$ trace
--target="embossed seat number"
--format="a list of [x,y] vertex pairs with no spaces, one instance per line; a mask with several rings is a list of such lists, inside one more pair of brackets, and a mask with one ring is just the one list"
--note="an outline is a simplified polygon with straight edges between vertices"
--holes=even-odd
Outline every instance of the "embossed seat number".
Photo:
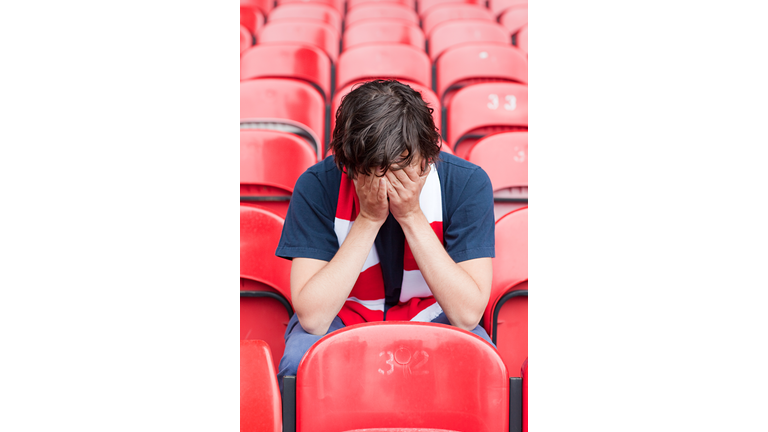
[[419,370],[429,361],[429,354],[423,350],[416,351],[412,356],[410,350],[402,346],[394,351],[384,351],[380,352],[379,357],[387,358],[385,362],[389,367],[388,371],[380,368],[379,367],[378,372],[383,375],[391,375],[397,367],[402,369],[404,376],[428,374],[427,370]]

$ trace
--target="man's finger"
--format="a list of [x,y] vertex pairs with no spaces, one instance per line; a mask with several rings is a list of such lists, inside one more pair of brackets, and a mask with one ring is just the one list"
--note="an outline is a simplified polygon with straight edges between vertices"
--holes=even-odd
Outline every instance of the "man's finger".
[[404,169],[408,169],[409,168],[405,168],[402,170],[398,170],[393,172],[393,174],[397,179],[402,186],[403,184],[403,186],[409,182],[413,182],[410,178],[407,173],[403,172]]
[[419,174],[421,170],[420,167],[412,166],[408,166],[402,170],[409,179],[413,182],[417,182],[419,178]]
[[379,179],[378,196],[379,201],[385,201],[387,198],[387,182],[385,178],[384,177],[380,177]]

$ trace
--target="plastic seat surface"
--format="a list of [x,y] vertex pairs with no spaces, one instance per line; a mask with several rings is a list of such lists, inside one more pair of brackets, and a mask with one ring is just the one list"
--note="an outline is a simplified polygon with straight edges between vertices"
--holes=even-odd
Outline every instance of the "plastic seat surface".
[[428,43],[429,55],[432,62],[436,61],[443,52],[452,47],[466,43],[479,42],[492,42],[507,44],[511,44],[511,37],[501,25],[495,22],[477,19],[466,19],[464,20],[449,21],[440,24],[433,28]]
[[519,30],[516,35],[516,44],[514,44],[528,56],[528,28],[527,24]]
[[495,219],[497,220],[511,211],[527,206],[527,202],[515,202],[511,200],[504,202],[505,198],[528,198],[528,132],[506,132],[488,136],[478,141],[467,155],[467,160],[481,167],[488,175],[492,183],[495,201],[494,205]]
[[321,93],[309,84],[299,80],[280,78],[260,78],[241,82],[240,87],[240,111],[241,129],[251,128],[270,129],[280,128],[284,130],[290,128],[301,135],[314,147],[319,158],[323,151],[323,139],[325,131],[325,104]]
[[511,7],[528,6],[528,0],[489,0],[489,8],[496,18],[506,10]]
[[471,85],[458,90],[453,97],[450,104],[447,108],[447,141],[457,155],[464,158],[476,140],[492,133],[516,130],[527,130],[528,122],[528,86],[521,84],[505,83],[483,83]]
[[402,5],[412,10],[415,10],[415,0],[347,0],[347,8],[348,12],[362,5],[373,4],[382,4],[393,3]]
[[278,6],[289,4],[296,4],[305,5],[313,3],[322,4],[329,6],[337,10],[340,14],[344,14],[344,0],[277,0]]
[[363,3],[348,11],[345,18],[345,27],[347,28],[359,22],[368,20],[389,19],[396,19],[412,23],[417,26],[419,25],[419,17],[413,9],[397,3],[392,3],[374,2],[372,3]]
[[272,9],[272,2],[269,0],[240,0],[240,24],[246,28],[251,34],[256,35],[260,28],[264,24],[265,18],[270,12]]
[[324,51],[335,64],[339,55],[339,36],[336,29],[329,24],[319,20],[307,19],[292,19],[269,22],[263,27],[258,35],[258,43],[283,42],[293,42],[310,45],[318,48]]
[[251,34],[245,27],[241,25],[240,28],[240,52],[242,57],[243,52],[250,48],[253,44],[253,38]]
[[[398,79],[398,81],[409,86],[413,89],[421,94],[422,98],[433,110],[432,114],[436,127],[440,128],[441,112],[441,108],[439,100],[433,91],[429,88],[418,83],[402,79]],[[341,103],[341,99],[350,92],[357,85],[368,80],[355,81],[338,90],[333,99],[331,114],[331,140],[335,124],[336,113]],[[453,153],[451,149],[448,149],[448,145],[443,145],[443,150]],[[374,76],[372,79],[378,78]],[[380,77],[383,79],[386,77]]]
[[524,83],[528,82],[528,61],[525,55],[519,50],[507,44],[497,43],[472,43],[459,45],[453,48],[446,50],[436,63],[437,93],[444,105],[448,105],[450,94],[467,85],[482,82],[504,81]]
[[329,334],[311,347],[299,365],[296,381],[296,431],[328,432],[370,428],[428,428],[469,431],[503,431],[509,429],[509,374],[495,349],[480,337],[460,329],[442,324],[402,322],[382,322],[354,325]]
[[476,4],[485,7],[485,0],[420,0],[418,3],[418,7],[417,11],[420,17],[424,18],[432,9],[441,5],[450,4]]
[[412,81],[429,88],[432,86],[431,65],[429,58],[423,51],[409,45],[392,43],[360,45],[344,51],[340,56],[337,71],[337,78],[336,89],[340,89],[355,81],[381,77],[388,77]]
[[240,67],[240,81],[258,78],[295,78],[303,80],[311,84],[321,92],[325,101],[329,101],[331,93],[331,63],[329,57],[321,50],[316,47],[294,43],[267,43],[252,47],[241,56]]
[[485,20],[493,22],[494,18],[490,11],[484,7],[473,3],[447,3],[437,5],[429,10],[424,16],[422,20],[422,24],[424,32],[427,37],[431,36],[431,31],[438,25],[444,22],[453,20],[470,19],[476,19]]
[[316,154],[312,150],[304,141],[294,135],[285,132],[265,130],[240,130],[240,185],[241,195],[252,195],[250,186],[263,186],[278,189],[284,193],[291,194],[298,178],[303,172],[317,162]]
[[280,394],[276,379],[276,371],[271,360],[271,354],[269,348],[265,342],[260,340],[240,340],[240,431],[245,432],[282,432],[282,411]]
[[519,7],[512,7],[505,10],[499,18],[499,23],[509,31],[510,35],[518,33],[528,22],[528,10],[527,6],[521,6]]
[[327,4],[317,3],[284,3],[273,10],[269,16],[269,21],[273,22],[285,20],[304,19],[315,19],[327,23],[336,30],[338,35],[341,35],[342,23],[341,15],[339,11],[333,7]]
[[406,21],[395,19],[379,19],[377,20],[364,20],[347,27],[343,37],[343,50],[347,50],[356,46],[367,44],[394,43],[410,45],[417,49],[425,51],[425,38],[423,32],[418,26]]

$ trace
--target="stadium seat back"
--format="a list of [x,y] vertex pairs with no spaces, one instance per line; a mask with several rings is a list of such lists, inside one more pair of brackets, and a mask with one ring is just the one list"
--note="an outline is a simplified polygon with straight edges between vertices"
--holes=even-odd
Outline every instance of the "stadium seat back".
[[330,101],[331,89],[331,65],[330,58],[321,50],[315,47],[296,43],[286,42],[288,43],[272,43],[256,45],[242,55],[240,65],[240,80],[242,81],[258,78],[296,78],[307,82],[317,89],[322,95],[326,103]]
[[364,20],[347,27],[343,37],[343,50],[366,44],[377,43],[395,43],[409,45],[417,49],[424,51],[425,47],[425,39],[422,30],[416,25],[412,23],[398,19],[378,19],[376,20]]
[[282,432],[282,423],[281,400],[276,378],[276,371],[271,360],[271,355],[269,347],[263,340],[240,340],[240,432]]
[[374,2],[372,3],[363,3],[348,11],[345,18],[345,29],[357,23],[362,21],[386,19],[391,19],[400,20],[411,23],[417,26],[419,25],[419,20],[418,16],[414,10],[401,4],[393,3]]
[[307,0],[277,0],[278,7],[283,5],[294,4],[298,4],[303,6],[309,4],[323,4],[331,7],[338,11],[340,14],[344,14],[344,0],[311,0],[311,2]]
[[501,25],[507,29],[510,35],[518,33],[528,22],[528,10],[527,6],[520,6],[518,7],[512,7],[505,10],[499,18]]
[[241,25],[240,28],[240,53],[242,57],[243,52],[245,51],[253,45],[253,36],[245,27]]
[[319,160],[323,152],[323,139],[325,131],[325,103],[322,94],[308,83],[299,80],[282,78],[261,78],[240,82],[240,117],[241,129],[271,129],[280,130],[296,134],[309,143],[315,151]]
[[348,13],[363,5],[376,4],[387,4],[392,3],[401,5],[407,7],[408,9],[415,10],[415,0],[347,0],[347,7]]
[[504,215],[514,210],[527,206],[528,190],[528,132],[506,132],[488,136],[478,141],[467,155],[467,160],[481,167],[488,175],[491,180],[494,193],[494,208],[496,221]]
[[240,24],[246,28],[251,34],[256,35],[263,24],[264,24],[265,18],[270,12],[272,8],[272,0],[240,0]]
[[341,35],[342,25],[341,13],[333,7],[327,4],[301,2],[303,3],[285,3],[275,8],[269,15],[269,22],[276,22],[288,20],[295,20],[312,19],[321,21],[328,24],[335,29],[338,35]]
[[499,17],[503,12],[510,8],[515,7],[519,7],[523,6],[527,7],[528,3],[528,0],[489,0],[489,8],[495,17]]
[[432,86],[431,67],[430,59],[423,51],[409,45],[393,43],[382,43],[361,45],[345,50],[340,57],[337,72],[337,82],[336,89],[340,89],[353,82],[363,80],[380,77],[387,77],[412,81],[429,88]]
[[507,44],[511,44],[511,37],[503,27],[498,23],[480,19],[467,19],[444,22],[438,25],[432,29],[428,44],[429,57],[433,62],[437,60],[443,52],[452,47],[466,43],[477,42],[492,42]]
[[383,322],[354,325],[334,332],[312,345],[299,366],[296,381],[296,395],[297,431],[329,432],[368,428],[405,427],[476,431],[503,431],[509,429],[509,375],[496,350],[480,337],[454,327],[435,323]]
[[240,181],[241,195],[252,195],[250,186],[266,186],[279,189],[291,195],[298,177],[306,170],[317,162],[316,154],[312,150],[305,142],[296,136],[285,132],[265,130],[240,130]]
[[431,12],[433,8],[448,4],[475,4],[480,6],[485,7],[485,0],[419,0],[417,12],[422,19]]
[[516,33],[515,38],[515,46],[525,53],[527,57],[528,53],[528,28],[527,24]]
[[478,4],[470,3],[447,3],[437,5],[429,10],[429,12],[423,16],[422,23],[424,33],[427,37],[431,37],[431,31],[439,24],[449,21],[467,19],[471,19],[486,20],[492,22],[494,21],[494,17],[488,9]]
[[337,60],[339,55],[339,35],[336,29],[329,24],[316,19],[293,19],[289,20],[270,21],[263,27],[258,35],[258,44],[277,42],[294,42],[314,46],[324,51],[329,57],[334,64]]

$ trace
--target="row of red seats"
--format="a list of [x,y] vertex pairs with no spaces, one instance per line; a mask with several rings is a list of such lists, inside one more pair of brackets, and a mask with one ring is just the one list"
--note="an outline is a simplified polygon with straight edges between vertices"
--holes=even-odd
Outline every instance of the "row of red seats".
[[521,369],[522,378],[510,377],[497,352],[480,337],[447,325],[428,323],[391,322],[350,326],[326,336],[310,348],[300,366],[296,377],[284,377],[282,398],[279,391],[268,345],[262,340],[241,340],[240,394],[241,398],[241,431],[382,432],[507,431],[527,430],[527,393],[528,377],[527,358]]

